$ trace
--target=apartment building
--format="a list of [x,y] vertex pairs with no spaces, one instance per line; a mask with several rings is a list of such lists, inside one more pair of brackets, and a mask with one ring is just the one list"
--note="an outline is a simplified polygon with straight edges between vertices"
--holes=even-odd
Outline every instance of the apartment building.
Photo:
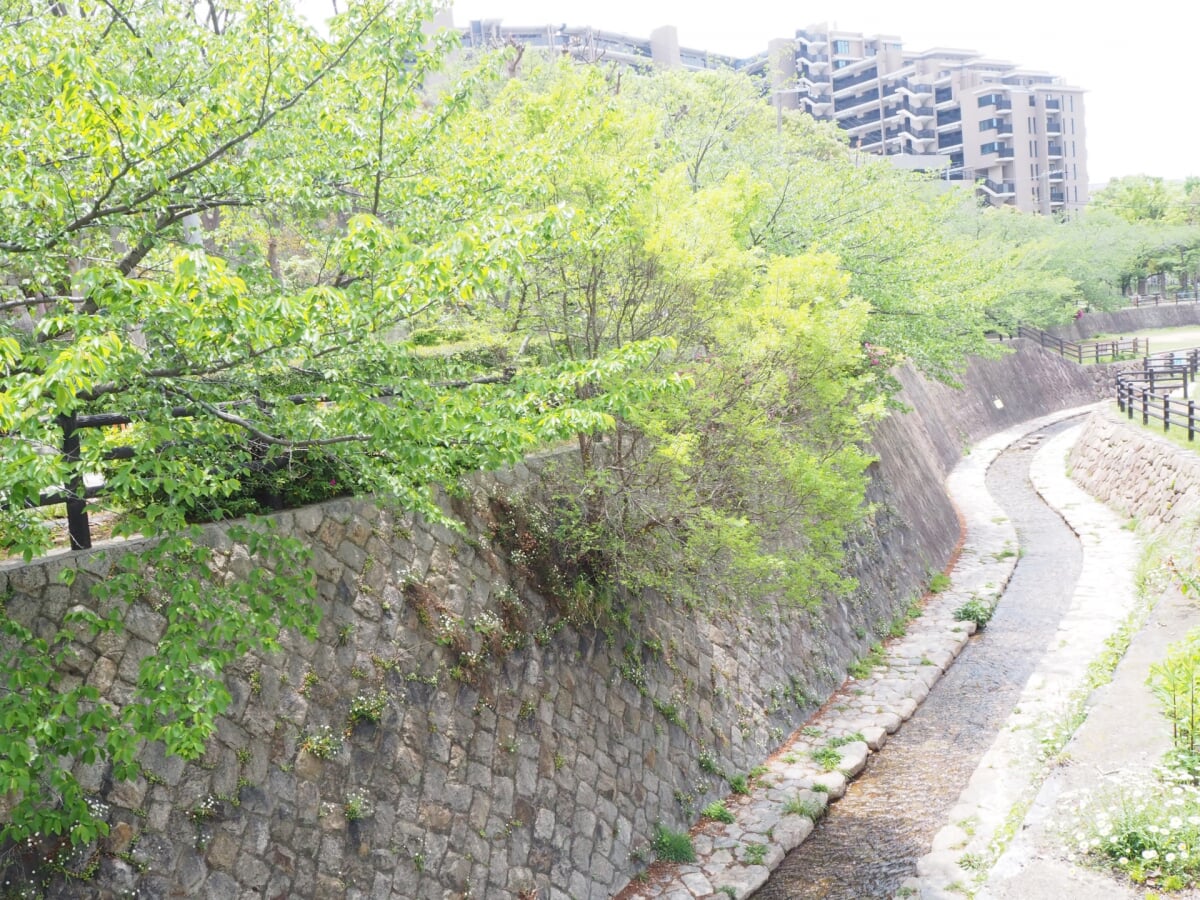
[[695,70],[717,68],[744,68],[752,61],[679,46],[676,27],[664,26],[653,31],[649,38],[640,38],[590,27],[562,25],[527,27],[504,26],[499,19],[473,20],[466,28],[460,29],[464,46],[470,48],[495,48],[510,44],[562,54],[587,62],[609,61],[632,66]]
[[815,117],[834,121],[848,133],[852,145],[866,152],[905,157],[909,166],[942,170],[946,179],[973,182],[989,204],[1054,215],[1082,208],[1088,199],[1083,91],[1050,74],[1021,69],[1011,63],[985,58],[974,52],[939,48],[918,53],[906,52],[899,37],[840,31],[821,24],[797,31],[794,60],[777,55],[778,84],[789,82],[796,87],[781,89],[781,103],[806,110]]
[[899,36],[843,31],[821,23],[797,31],[794,38],[769,41],[767,51],[752,58],[738,58],[680,46],[674,26],[663,26],[645,39],[579,26],[510,27],[497,20],[476,20],[461,32],[466,47],[493,47],[509,43],[561,53],[581,60],[693,70],[728,67],[763,76],[774,105],[805,110],[815,118],[833,121],[847,132],[851,145],[862,152],[888,156],[897,166],[939,172],[945,180],[974,183],[980,196],[990,204],[1046,214],[1064,214],[1081,208],[1089,201],[1083,91],[1050,74],[1022,69],[1011,63],[985,58],[975,52],[940,48],[917,53],[906,51]]

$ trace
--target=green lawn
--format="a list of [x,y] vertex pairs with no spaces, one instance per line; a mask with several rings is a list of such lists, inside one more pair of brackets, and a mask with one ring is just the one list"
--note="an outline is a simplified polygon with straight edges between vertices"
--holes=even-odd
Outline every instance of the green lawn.
[[1128,339],[1133,337],[1148,338],[1150,342],[1150,352],[1154,353],[1171,350],[1199,348],[1200,344],[1200,327],[1189,326],[1180,328],[1152,329],[1119,335],[1115,334],[1107,334],[1096,336],[1090,340],[1112,340],[1118,338]]

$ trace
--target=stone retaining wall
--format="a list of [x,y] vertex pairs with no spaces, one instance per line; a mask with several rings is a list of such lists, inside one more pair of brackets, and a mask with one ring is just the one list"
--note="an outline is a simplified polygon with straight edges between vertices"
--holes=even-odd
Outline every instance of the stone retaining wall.
[[1138,518],[1154,533],[1193,522],[1200,513],[1200,460],[1195,451],[1178,446],[1168,438],[1142,426],[1139,420],[1132,423],[1120,415],[1115,405],[1109,413],[1091,416],[1080,439],[1072,450],[1068,462],[1073,478],[1091,494],[1129,516]]
[[1185,303],[1169,305],[1136,307],[1108,312],[1088,313],[1070,324],[1045,329],[1057,337],[1074,341],[1087,340],[1101,334],[1111,334],[1126,335],[1141,330],[1193,326],[1200,325],[1200,303]]
[[[546,604],[491,542],[498,508],[485,495],[535,482],[545,457],[474,485],[474,497],[444,507],[464,523],[464,534],[364,502],[340,501],[278,515],[278,526],[311,544],[324,618],[319,642],[288,641],[278,655],[247,660],[227,679],[234,701],[203,761],[186,765],[147,747],[141,780],[113,786],[104,772],[80,768],[79,775],[109,806],[113,833],[98,846],[98,868],[88,882],[57,880],[50,896],[329,897],[608,897],[643,866],[656,824],[685,828],[705,802],[729,790],[717,773],[743,773],[769,755],[842,680],[843,672],[950,557],[960,532],[942,484],[947,471],[975,439],[1019,421],[1096,398],[1099,375],[1029,346],[1014,355],[970,365],[960,393],[901,372],[910,413],[883,422],[874,442],[871,525],[851,541],[852,572],[861,582],[857,594],[814,613],[768,605],[710,619],[683,608],[659,605],[628,633],[602,634],[548,629]],[[9,594],[9,615],[40,628],[52,628],[109,568],[106,550],[61,554],[32,565],[0,565],[0,594]],[[162,627],[152,611],[135,604],[127,612],[125,633],[92,641],[76,673],[113,698],[127,694],[139,659]],[[382,691],[386,701],[381,723],[359,725],[340,738],[354,697]],[[453,631],[488,659],[467,674],[447,637]],[[327,730],[334,739],[327,759],[301,749],[304,738]],[[515,646],[488,655],[483,649],[500,622]],[[233,573],[247,563],[236,547],[222,547],[221,564]],[[353,795],[364,798],[364,816],[348,822],[344,809]],[[84,573],[68,588],[58,578],[68,566]]]

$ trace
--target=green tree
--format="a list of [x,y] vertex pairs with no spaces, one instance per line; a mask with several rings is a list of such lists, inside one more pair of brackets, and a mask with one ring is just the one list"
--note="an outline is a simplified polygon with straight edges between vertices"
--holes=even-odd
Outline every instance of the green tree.
[[[233,0],[199,19],[192,5],[123,0],[116,4],[0,4],[0,128],[7,150],[0,177],[0,545],[29,558],[46,548],[46,532],[29,504],[65,488],[81,494],[86,475],[102,474],[106,491],[96,502],[123,512],[125,529],[161,538],[147,562],[154,576],[117,575],[100,588],[109,601],[163,603],[167,637],[139,672],[139,696],[123,710],[109,710],[89,688],[65,689],[60,666],[72,650],[71,628],[49,639],[4,616],[7,692],[0,700],[5,736],[0,791],[12,792],[5,837],[57,834],[84,841],[103,829],[67,771],[56,771],[60,757],[107,761],[123,778],[140,739],[162,739],[171,752],[195,757],[227,698],[220,680],[225,663],[250,649],[269,647],[284,625],[310,633],[317,618],[303,552],[293,543],[253,528],[239,533],[262,562],[261,574],[232,586],[212,583],[205,549],[183,529],[187,519],[237,512],[247,490],[297,474],[311,497],[315,471],[437,517],[430,486],[518,459],[540,443],[612,427],[629,394],[672,387],[674,376],[632,377],[670,343],[630,344],[552,365],[515,364],[498,338],[436,347],[444,319],[468,314],[477,291],[495,284],[559,217],[506,205],[487,166],[445,143],[447,128],[465,108],[470,84],[438,100],[423,88],[449,42],[421,34],[432,7],[425,3],[366,0],[335,20],[326,39],[301,24],[288,3]],[[78,460],[56,452],[73,423],[96,413],[129,417],[128,427],[84,430]],[[75,625],[85,630],[118,627],[121,616],[78,614]]]

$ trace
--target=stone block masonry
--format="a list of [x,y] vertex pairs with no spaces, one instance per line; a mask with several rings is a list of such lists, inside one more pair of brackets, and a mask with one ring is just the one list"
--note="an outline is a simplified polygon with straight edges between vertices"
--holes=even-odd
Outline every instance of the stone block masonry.
[[[111,835],[82,855],[98,864],[87,881],[56,879],[49,896],[354,897],[607,897],[645,866],[656,824],[684,830],[705,803],[728,793],[723,774],[746,773],[776,749],[840,683],[844,673],[952,554],[960,530],[941,483],[967,444],[1015,419],[1074,405],[1095,392],[1092,380],[1034,348],[1003,359],[971,364],[962,394],[903,374],[910,413],[885,422],[876,436],[871,519],[849,546],[858,593],[811,612],[769,605],[710,616],[660,603],[626,635],[551,628],[547,603],[493,541],[496,509],[486,496],[536,482],[544,457],[474,484],[471,499],[444,505],[463,525],[462,533],[362,501],[340,501],[277,515],[277,526],[310,544],[323,616],[318,642],[286,639],[282,653],[243,661],[226,679],[233,699],[203,759],[187,765],[152,745],[144,750],[142,778],[114,785],[103,770],[79,767],[76,774],[109,808]],[[43,631],[55,628],[70,607],[90,602],[86,587],[108,573],[109,549],[0,566],[0,587],[10,616]],[[126,612],[124,631],[80,644],[71,675],[95,685],[115,702],[129,696],[137,662],[153,645],[161,624],[153,610],[134,604]],[[220,567],[235,577],[250,561],[213,528]],[[81,574],[68,588],[59,577],[68,566]]]
[[[1112,409],[1089,418],[1080,441],[1072,448],[1068,463],[1074,479],[1091,494],[1130,517],[1137,517],[1149,531],[1160,532],[1189,524],[1200,514],[1200,460],[1194,451],[1179,446],[1167,437],[1125,420],[1113,405]],[[1171,434],[1186,435],[1185,430],[1174,430]]]

